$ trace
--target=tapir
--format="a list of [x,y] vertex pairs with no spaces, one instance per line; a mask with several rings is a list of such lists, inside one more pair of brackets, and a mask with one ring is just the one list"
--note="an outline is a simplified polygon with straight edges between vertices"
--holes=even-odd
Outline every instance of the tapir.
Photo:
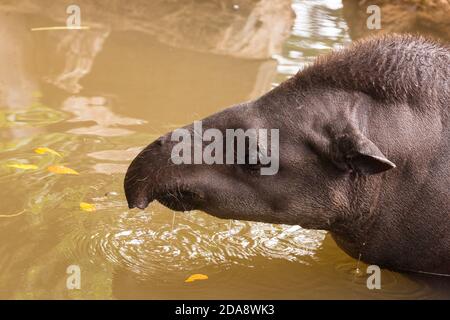
[[[173,147],[180,141],[173,141],[173,132],[160,137],[142,150],[132,162],[125,176],[124,186],[129,208],[145,209],[154,199],[176,211],[199,210],[223,219],[234,219],[300,226],[309,229],[327,230],[340,248],[354,258],[360,258],[367,263],[399,271],[450,275],[450,205],[449,198],[450,176],[449,106],[450,102],[450,46],[419,36],[394,34],[368,38],[322,56],[290,78],[259,98],[227,108],[202,120],[203,129],[212,128],[224,133],[228,129],[279,129],[277,174],[263,175],[259,171],[266,164],[252,163],[174,164],[171,160]],[[186,125],[186,129],[194,135],[193,125]]]

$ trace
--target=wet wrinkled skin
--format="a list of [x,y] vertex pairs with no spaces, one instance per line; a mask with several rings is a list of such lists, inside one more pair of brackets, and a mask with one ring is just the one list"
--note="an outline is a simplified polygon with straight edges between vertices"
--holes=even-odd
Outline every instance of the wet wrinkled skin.
[[449,134],[448,117],[450,65],[450,51],[447,47],[413,36],[388,36],[362,42],[323,58],[259,99],[226,109],[203,120],[203,129],[216,128],[223,132],[227,129],[275,128],[280,130],[280,159],[279,172],[271,176],[260,175],[257,166],[243,165],[174,165],[169,158],[175,142],[170,142],[170,133],[158,139],[143,150],[130,165],[125,180],[125,191],[130,208],[146,208],[154,199],[177,211],[198,209],[221,218],[299,225],[305,228],[329,230],[340,247],[352,256],[367,262],[399,270],[450,273],[450,209],[448,200],[449,180]]

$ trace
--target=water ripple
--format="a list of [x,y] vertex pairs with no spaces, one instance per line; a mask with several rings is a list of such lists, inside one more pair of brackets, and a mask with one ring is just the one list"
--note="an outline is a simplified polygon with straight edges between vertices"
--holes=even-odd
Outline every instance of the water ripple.
[[89,232],[85,234],[78,232],[73,235],[73,240],[76,244],[74,255],[82,257],[88,252],[91,257],[101,255],[116,266],[124,268],[140,276],[146,277],[157,276],[161,278],[165,274],[176,272],[192,272],[207,266],[219,266],[223,268],[231,264],[237,264],[251,266],[252,257],[261,256],[272,259],[285,259],[291,261],[302,261],[302,256],[311,256],[320,245],[326,233],[318,231],[305,230],[297,226],[277,226],[269,224],[234,221],[229,222],[213,218],[203,213],[194,211],[183,214],[176,213],[174,226],[166,214],[175,214],[167,209],[158,206],[158,210],[147,212],[125,212],[114,218],[114,224],[109,221],[102,221],[93,227],[88,228]]

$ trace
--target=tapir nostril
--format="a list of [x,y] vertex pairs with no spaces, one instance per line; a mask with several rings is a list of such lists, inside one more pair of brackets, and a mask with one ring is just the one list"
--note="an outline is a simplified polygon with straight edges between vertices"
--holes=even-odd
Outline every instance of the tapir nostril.
[[135,158],[130,165],[125,176],[124,183],[125,195],[130,209],[136,208],[136,207],[142,210],[146,208],[155,198],[152,190],[155,184],[155,170],[152,170],[151,163],[156,164],[165,152],[161,147],[165,145],[169,140],[170,137],[166,136],[162,136],[143,149]]
[[124,181],[124,186],[125,194],[128,204],[128,208],[132,209],[136,207],[140,209],[144,210],[153,199],[150,199],[148,192],[148,181],[143,181],[139,180],[141,173],[139,169],[141,166],[139,162],[139,157],[138,160],[135,159],[129,168],[126,174]]
[[126,195],[129,209],[137,208],[136,207],[142,210],[146,208],[153,199],[150,198],[145,190],[138,190],[140,191],[134,190],[126,189]]
[[134,205],[136,207],[142,210],[143,210],[148,206],[149,202],[148,198],[146,197],[142,197],[138,199]]

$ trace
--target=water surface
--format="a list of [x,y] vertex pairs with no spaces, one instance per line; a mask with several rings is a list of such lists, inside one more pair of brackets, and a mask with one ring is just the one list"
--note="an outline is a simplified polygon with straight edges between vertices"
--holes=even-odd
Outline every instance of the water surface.
[[[382,270],[382,290],[367,290],[365,266],[344,254],[324,231],[307,230],[294,226],[219,220],[202,212],[175,213],[155,202],[145,211],[128,210],[122,185],[127,166],[140,149],[165,132],[204,117],[229,105],[257,97],[294,74],[317,56],[351,42],[340,1],[313,1],[294,1],[292,7],[296,13],[294,26],[280,53],[269,59],[248,59],[174,47],[140,31],[99,26],[79,31],[30,31],[34,27],[53,26],[60,22],[36,11],[1,9],[0,26],[3,30],[0,65],[0,152],[0,298],[111,298],[115,299],[130,298],[251,298],[266,299],[289,298],[413,298],[448,297],[444,290],[395,272]],[[79,265],[81,270],[81,290],[68,290],[66,286],[68,265]],[[80,175],[57,175],[46,170],[49,165],[64,165],[77,171]],[[205,273],[210,279],[191,283],[183,283],[193,273]],[[48,147],[62,155],[37,154],[33,150],[38,147]],[[95,204],[96,212],[87,212],[80,209],[80,201]],[[34,164],[37,169],[25,170],[9,166],[16,164]],[[358,265],[362,274],[354,273]]]

